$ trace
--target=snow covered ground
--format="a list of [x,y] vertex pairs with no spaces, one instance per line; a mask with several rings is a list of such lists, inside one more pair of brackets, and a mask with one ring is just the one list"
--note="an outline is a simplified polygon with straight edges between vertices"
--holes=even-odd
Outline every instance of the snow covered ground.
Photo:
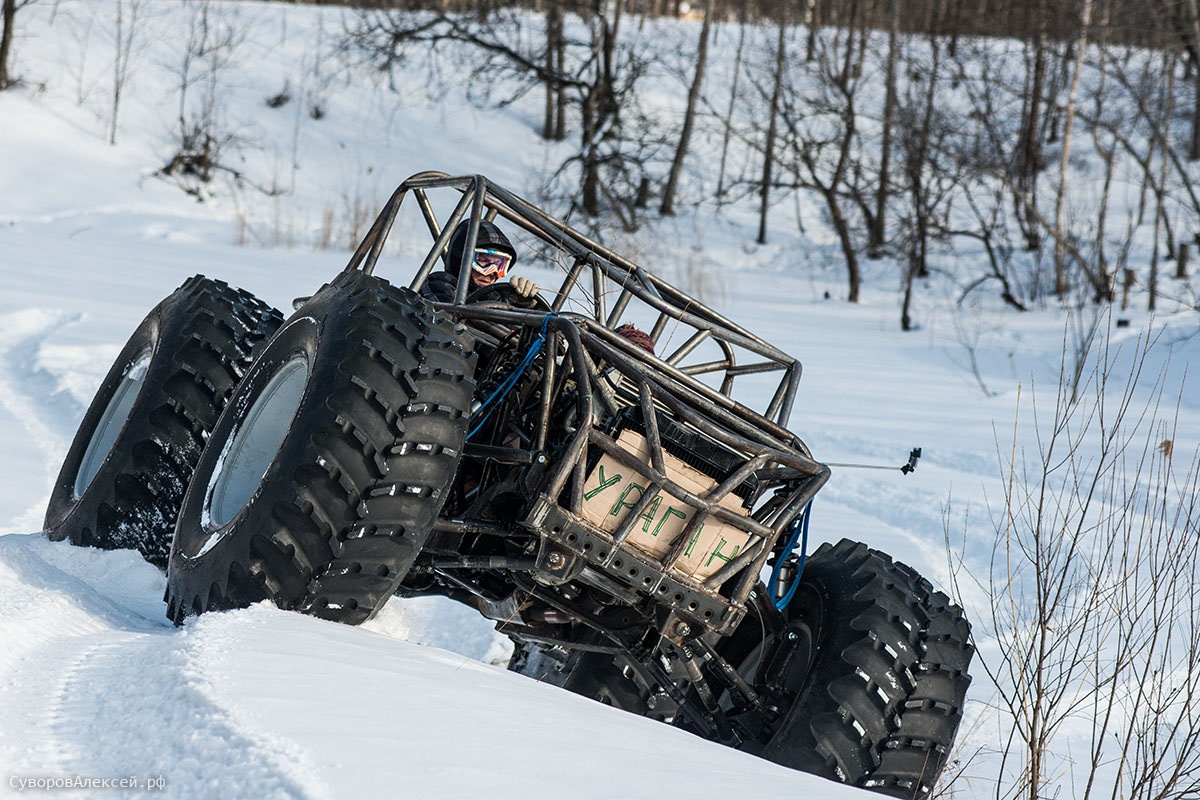
[[[171,797],[436,797],[867,796],[715,745],[505,672],[506,641],[472,613],[440,601],[392,602],[364,628],[353,629],[261,606],[170,626],[165,617],[163,576],[132,552],[103,552],[50,542],[39,533],[52,481],[95,388],[128,335],[152,306],[195,272],[222,278],[285,310],[342,268],[345,250],[289,246],[289,230],[312,232],[324,210],[346,220],[355,204],[373,207],[408,174],[425,169],[487,174],[520,193],[536,191],[535,167],[550,160],[520,108],[490,114],[437,103],[419,91],[419,76],[398,95],[328,74],[308,87],[329,107],[321,122],[264,118],[262,99],[283,81],[280,64],[304,62],[303,36],[337,25],[335,14],[315,8],[243,4],[236,12],[255,21],[264,73],[239,75],[241,100],[231,108],[288,157],[289,196],[267,198],[246,190],[224,192],[201,204],[152,172],[162,164],[170,113],[158,113],[171,84],[149,50],[128,89],[115,147],[108,144],[102,88],[79,97],[106,57],[78,45],[86,13],[104,4],[65,2],[23,8],[19,66],[27,85],[0,95],[0,641],[0,796],[21,794],[24,778],[162,778]],[[791,425],[826,462],[900,465],[915,445],[925,453],[917,472],[839,469],[815,502],[815,542],[854,538],[889,552],[943,585],[947,580],[946,530],[969,564],[983,564],[994,536],[988,514],[1003,493],[997,450],[1010,448],[1019,387],[1027,404],[1034,385],[1051,401],[1068,324],[1054,308],[1018,316],[985,302],[977,311],[958,309],[937,285],[922,287],[922,329],[901,335],[893,282],[870,280],[859,305],[840,303],[841,273],[822,255],[833,242],[779,235],[771,246],[753,245],[754,231],[721,219],[683,215],[669,226],[615,244],[681,282],[705,266],[704,298],[803,361],[806,369]],[[1183,370],[1200,355],[1196,313],[1184,310],[1153,321],[1163,332],[1150,366],[1170,365],[1169,383],[1180,396],[1175,452],[1193,453],[1200,438],[1200,376]],[[991,690],[977,678],[958,750],[973,753],[996,739],[984,709]],[[162,37],[187,22],[183,10],[147,2],[143,35]],[[1111,337],[1115,346],[1145,333],[1153,320],[1137,311]],[[986,395],[969,368],[966,341],[975,349]],[[983,602],[967,581],[963,600],[970,614]],[[988,794],[990,785],[960,782],[963,794]],[[163,794],[143,782],[134,794]],[[549,272],[525,273],[549,284]]]

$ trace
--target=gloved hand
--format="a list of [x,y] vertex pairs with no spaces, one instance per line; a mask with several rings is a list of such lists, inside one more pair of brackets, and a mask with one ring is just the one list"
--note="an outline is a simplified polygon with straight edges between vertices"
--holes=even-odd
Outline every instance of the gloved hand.
[[515,276],[510,280],[510,284],[515,293],[522,298],[530,299],[536,296],[539,291],[538,285],[532,280],[523,276]]

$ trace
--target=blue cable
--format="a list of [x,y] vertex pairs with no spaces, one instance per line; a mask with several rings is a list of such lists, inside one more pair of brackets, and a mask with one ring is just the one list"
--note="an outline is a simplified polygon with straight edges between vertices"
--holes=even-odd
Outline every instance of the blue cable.
[[549,320],[558,313],[550,313],[545,316],[539,333],[520,363],[492,393],[474,413],[471,419],[479,419],[478,423],[467,435],[467,439],[472,438],[481,428],[495,409],[495,404],[509,394],[522,376],[528,369],[536,358],[545,342]]
[[810,499],[793,525],[791,535],[773,568],[768,584],[768,596],[774,598],[780,572],[787,558],[794,550],[798,540],[802,539],[799,561],[797,571],[788,590],[784,596],[773,601],[778,610],[783,610],[791,601],[800,583],[806,560],[809,525],[811,517],[812,500]]

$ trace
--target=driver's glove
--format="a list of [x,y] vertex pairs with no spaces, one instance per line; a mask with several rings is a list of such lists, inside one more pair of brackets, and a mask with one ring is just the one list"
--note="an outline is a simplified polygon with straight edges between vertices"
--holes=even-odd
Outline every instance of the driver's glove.
[[512,288],[519,297],[526,299],[531,299],[537,295],[539,291],[537,283],[530,279],[523,276],[514,276],[510,282]]

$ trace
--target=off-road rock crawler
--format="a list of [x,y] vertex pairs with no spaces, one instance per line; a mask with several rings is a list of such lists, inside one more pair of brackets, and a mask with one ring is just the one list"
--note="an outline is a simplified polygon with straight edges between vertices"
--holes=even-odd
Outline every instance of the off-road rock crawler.
[[[823,546],[805,558],[809,504],[831,473],[787,427],[801,372],[799,361],[660,278],[483,177],[421,173],[399,186],[341,274],[300,303],[245,374],[215,426],[181,503],[168,568],[167,605],[171,619],[269,598],[282,607],[354,624],[369,618],[392,596],[441,595],[472,605],[515,641],[512,669],[795,768],[901,797],[928,795],[945,766],[962,713],[972,649],[963,613],[906,565],[854,541]],[[524,275],[558,274],[537,305],[524,308],[502,287],[471,294],[470,281],[447,282],[445,273],[466,275],[485,219],[517,239]],[[406,289],[373,275],[391,261],[417,266]],[[437,269],[439,285],[457,291],[452,302],[429,302],[420,293]],[[451,248],[453,235],[465,223],[466,247]]]

